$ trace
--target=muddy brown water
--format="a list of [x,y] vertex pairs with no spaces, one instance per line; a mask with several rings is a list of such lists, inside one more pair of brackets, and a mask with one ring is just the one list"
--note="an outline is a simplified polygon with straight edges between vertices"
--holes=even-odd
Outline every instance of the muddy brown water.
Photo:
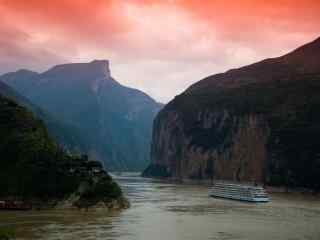
[[61,210],[14,212],[0,212],[0,225],[16,229],[18,239],[46,239],[50,240],[71,239],[91,240],[95,239],[114,240],[200,240],[204,239],[213,240],[271,240],[320,240],[320,198],[298,194],[271,194],[271,203],[258,204],[219,199],[209,198],[206,186],[170,183],[162,181],[142,178],[134,174],[124,174],[115,178],[121,185],[131,204],[131,208],[118,212],[110,212],[103,210],[84,212],[73,210]]

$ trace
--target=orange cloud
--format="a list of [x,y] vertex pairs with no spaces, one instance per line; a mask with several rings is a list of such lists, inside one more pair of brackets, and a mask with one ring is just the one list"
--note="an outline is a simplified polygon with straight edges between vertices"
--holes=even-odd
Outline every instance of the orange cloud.
[[320,0],[271,0],[267,1],[253,0],[138,0],[65,0],[54,1],[50,0],[0,0],[0,14],[1,18],[0,33],[0,72],[10,71],[22,67],[41,71],[54,64],[70,61],[85,61],[97,58],[107,58],[111,60],[113,72],[119,80],[129,85],[139,87],[162,101],[166,101],[195,81],[207,75],[233,67],[238,67],[268,57],[278,56],[319,36],[320,10]]

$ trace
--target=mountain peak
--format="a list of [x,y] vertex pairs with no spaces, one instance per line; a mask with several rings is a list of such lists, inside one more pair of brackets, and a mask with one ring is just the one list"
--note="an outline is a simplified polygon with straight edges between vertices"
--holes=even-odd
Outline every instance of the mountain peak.
[[39,74],[36,72],[25,69],[20,69],[14,72],[9,72],[4,74],[0,76],[1,79],[5,81],[6,80],[10,80],[15,78],[18,77],[26,79],[26,78],[33,77]]
[[68,78],[71,80],[73,79],[78,81],[82,79],[86,80],[91,79],[93,80],[97,78],[111,78],[110,74],[109,61],[107,60],[93,60],[93,61],[86,63],[71,63],[59,65],[57,65],[42,74],[42,76],[46,77],[63,76]]
[[320,44],[320,36],[313,41],[316,42],[318,44]]
[[215,87],[235,87],[246,84],[261,82],[269,82],[278,79],[287,79],[289,74],[293,75],[315,74],[319,74],[320,64],[319,58],[320,54],[320,37],[282,56],[274,58],[269,58],[259,62],[236,69],[232,69],[224,73],[212,75],[197,82],[189,87],[186,91],[187,94],[194,90],[202,90]]
[[278,58],[282,61],[288,64],[290,64],[294,66],[301,71],[305,73],[309,73],[318,72],[320,65],[319,59],[320,53],[320,37],[313,41],[302,46],[287,54],[282,57]]
[[299,55],[303,55],[304,57],[308,57],[313,55],[317,55],[318,58],[320,51],[320,37],[316,39],[315,40],[304,45],[285,55],[284,57],[291,57]]

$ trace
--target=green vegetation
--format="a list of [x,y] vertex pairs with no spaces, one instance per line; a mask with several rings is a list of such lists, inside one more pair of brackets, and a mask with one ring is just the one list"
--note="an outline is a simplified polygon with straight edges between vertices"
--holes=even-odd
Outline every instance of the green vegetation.
[[[33,113],[39,119],[43,120],[44,124],[48,130],[51,137],[57,142],[63,145],[68,149],[77,151],[81,150],[83,152],[88,152],[88,146],[81,140],[85,134],[78,128],[70,124],[60,121],[51,114],[41,109],[37,106],[32,103],[26,98],[17,93],[16,91],[1,81],[0,82],[0,94],[12,100],[22,106],[26,108]],[[30,81],[32,79],[24,79],[24,84]],[[34,74],[32,72],[26,75],[29,76]],[[21,74],[25,71],[20,71]]]
[[122,194],[119,187],[103,169],[101,163],[94,161],[88,161],[87,155],[79,156],[74,156],[65,152],[62,148],[58,147],[50,138],[42,122],[34,118],[33,114],[17,104],[13,101],[0,95],[0,162],[1,166],[0,171],[0,198],[11,198],[25,200],[42,200],[61,199],[66,197],[77,190],[81,182],[90,181],[94,178],[104,178],[103,184],[98,184],[93,192],[97,192],[97,197],[104,196],[111,198],[117,197]]
[[122,192],[118,184],[117,184],[113,181],[112,180],[110,176],[107,176],[100,178],[99,181],[90,183],[91,186],[81,195],[80,201],[84,201],[88,203],[89,205],[93,205],[99,202],[100,201],[108,202],[113,199],[117,199],[121,197],[122,196]]
[[0,227],[0,240],[10,240],[15,238],[15,231],[13,229],[9,228]]
[[0,97],[0,152],[1,158],[0,181],[0,197],[13,196],[24,198],[37,197],[41,198],[60,197],[72,191],[77,187],[77,183],[76,179],[69,177],[59,166],[63,164],[69,156],[56,146],[49,137],[41,121],[34,119],[33,114],[27,111],[22,107],[18,105],[14,102],[6,98]]

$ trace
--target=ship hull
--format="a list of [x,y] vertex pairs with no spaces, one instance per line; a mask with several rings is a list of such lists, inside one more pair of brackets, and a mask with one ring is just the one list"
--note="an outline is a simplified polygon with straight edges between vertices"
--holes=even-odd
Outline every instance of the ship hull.
[[222,183],[216,183],[210,188],[209,193],[209,197],[220,198],[235,200],[258,203],[265,203],[270,201],[269,197],[265,191],[262,187],[245,185],[238,184]]
[[240,198],[234,197],[222,196],[218,196],[213,194],[209,194],[210,197],[214,198],[223,199],[239,201],[255,203],[266,203],[270,201],[270,199],[268,198],[251,198],[253,199],[247,198]]

